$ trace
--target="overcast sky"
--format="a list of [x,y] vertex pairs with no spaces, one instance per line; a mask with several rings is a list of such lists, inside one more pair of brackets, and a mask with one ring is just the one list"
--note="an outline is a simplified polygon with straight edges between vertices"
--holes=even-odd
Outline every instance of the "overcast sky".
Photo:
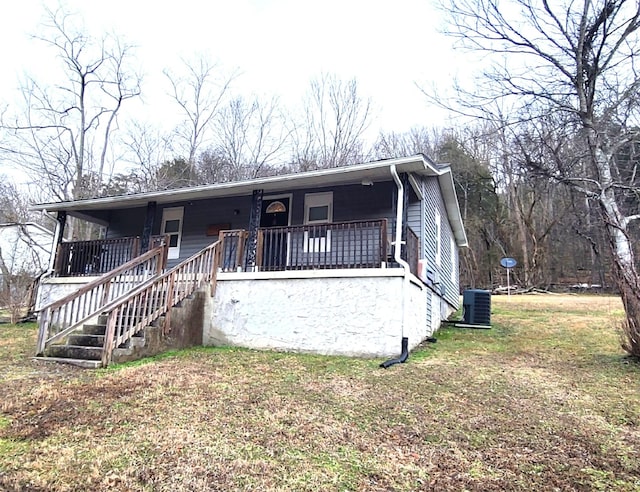
[[[153,100],[161,89],[163,68],[177,67],[179,58],[202,52],[230,69],[238,68],[242,75],[235,84],[241,92],[283,96],[286,102],[300,99],[312,78],[323,72],[333,73],[345,81],[355,76],[364,95],[371,97],[379,111],[375,126],[387,130],[403,131],[417,125],[433,125],[443,118],[442,112],[434,118],[434,112],[416,86],[435,83],[445,87],[457,72],[457,55],[449,50],[449,41],[438,33],[442,16],[432,5],[432,0],[332,0],[314,1],[292,0],[183,0],[179,2],[162,0],[66,0],[68,9],[79,13],[83,18],[88,32],[99,37],[102,32],[112,31],[127,42],[135,45],[139,67],[145,75],[144,88],[147,104],[160,104]],[[34,73],[51,61],[43,58],[43,45],[28,36],[36,32],[43,17],[43,4],[55,9],[57,1],[21,0],[4,3],[0,23],[1,67],[0,90],[6,101],[23,71]]]

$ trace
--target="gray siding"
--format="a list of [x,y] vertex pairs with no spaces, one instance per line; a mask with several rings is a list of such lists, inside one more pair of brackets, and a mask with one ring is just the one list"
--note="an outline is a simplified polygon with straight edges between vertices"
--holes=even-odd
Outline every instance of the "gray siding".
[[433,320],[434,314],[432,311],[432,297],[434,294],[430,289],[426,289],[426,325],[428,330],[431,331],[433,324]]
[[140,236],[143,230],[146,213],[146,208],[129,208],[118,210],[111,210],[106,218],[109,224],[107,230],[107,239],[112,239],[125,237]]
[[[454,241],[452,249],[451,238],[453,234],[447,216],[447,212],[441,195],[437,178],[431,177],[422,179],[424,196],[423,207],[423,223],[424,227],[423,242],[423,253],[429,269],[434,269],[439,283],[440,292],[444,299],[451,305],[457,308],[459,303],[458,249]],[[436,210],[440,215],[440,236],[441,258],[439,268],[436,262],[436,230]]]
[[407,225],[411,228],[418,238],[422,238],[423,228],[423,216],[422,212],[423,204],[418,199],[413,192],[410,192],[410,201],[408,206],[407,215]]
[[153,234],[159,234],[162,221],[163,209],[174,207],[184,207],[182,230],[182,237],[180,247],[180,258],[169,261],[169,266],[173,266],[196,253],[217,240],[219,236],[207,236],[207,230],[209,225],[229,224],[229,229],[247,229],[249,224],[249,216],[251,205],[251,196],[234,197],[212,200],[204,200],[167,204],[158,207],[154,221]]
[[[165,208],[184,207],[180,259],[170,261],[170,266],[187,258],[216,240],[217,236],[207,236],[207,226],[213,224],[229,224],[231,229],[248,229],[251,204],[251,196],[198,200],[186,202],[176,202],[158,205],[154,221],[153,234],[159,234],[162,220],[162,213]],[[291,191],[284,189],[279,192],[271,192],[266,196],[292,193],[292,202],[291,225],[301,225],[304,221],[304,198],[306,193],[333,191],[333,222],[387,218],[389,222],[389,231],[392,230],[395,219],[395,183],[391,182],[376,182],[373,186],[352,185],[296,190]],[[111,211],[108,217],[109,225],[106,236],[110,238],[142,235],[146,213],[146,208],[140,208]]]

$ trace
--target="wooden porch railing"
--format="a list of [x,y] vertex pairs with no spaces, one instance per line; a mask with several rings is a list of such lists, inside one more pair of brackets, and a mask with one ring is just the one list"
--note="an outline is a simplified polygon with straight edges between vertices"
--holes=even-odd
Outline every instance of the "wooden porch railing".
[[127,237],[125,238],[98,240],[63,242],[58,245],[54,270],[55,276],[63,277],[72,276],[101,275],[138,256],[140,252],[140,237]]
[[407,227],[407,233],[406,242],[401,249],[401,257],[409,264],[410,272],[414,275],[418,276],[418,263],[420,256],[420,246],[419,239],[411,228]]
[[41,355],[47,345],[59,340],[101,312],[103,307],[163,271],[166,259],[166,248],[163,244],[118,267],[89,283],[73,293],[42,308],[39,317],[39,332],[37,346],[37,353]]
[[[125,237],[123,238],[81,241],[63,242],[58,245],[54,267],[54,276],[58,277],[81,276],[94,276],[106,273],[141,255],[141,237]],[[149,245],[149,251],[164,242],[164,236],[152,236]]]
[[215,292],[217,270],[220,259],[219,241],[212,244],[160,276],[135,289],[125,296],[102,309],[104,313],[108,315],[104,346],[102,356],[102,364],[105,368],[110,362],[114,348],[118,347],[129,340],[138,332],[151,324],[161,316],[165,315],[164,333],[170,332],[170,309],[184,299],[195,292],[199,288],[209,283],[211,287],[211,295]]
[[230,272],[235,271],[239,268],[245,267],[246,257],[246,246],[249,235],[248,231],[241,229],[221,231],[220,236],[221,240],[220,251],[220,261],[219,265],[222,272]]
[[[327,224],[264,228],[258,230],[256,265],[260,271],[353,268],[377,268],[388,261],[387,219],[345,222]],[[221,248],[221,271],[234,271],[240,268],[246,269],[246,244],[249,232],[242,230],[221,232],[222,243]]]

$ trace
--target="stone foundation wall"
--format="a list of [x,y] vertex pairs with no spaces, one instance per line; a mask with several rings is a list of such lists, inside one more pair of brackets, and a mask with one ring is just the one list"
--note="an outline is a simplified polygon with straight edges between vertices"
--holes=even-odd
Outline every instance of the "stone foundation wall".
[[252,348],[364,357],[386,357],[399,355],[402,336],[408,336],[410,349],[418,344],[432,332],[426,325],[426,296],[421,287],[413,283],[407,284],[407,313],[403,334],[402,325],[402,302],[403,276],[354,276],[321,278],[256,278],[249,280],[219,280],[215,297],[210,308],[210,325],[205,324],[203,345],[232,345]]

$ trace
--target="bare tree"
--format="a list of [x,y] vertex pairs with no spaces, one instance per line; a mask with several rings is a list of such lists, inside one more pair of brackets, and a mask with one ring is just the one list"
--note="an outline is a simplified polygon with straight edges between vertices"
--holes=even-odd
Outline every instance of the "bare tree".
[[363,135],[370,124],[371,116],[371,100],[362,98],[358,90],[357,80],[353,79],[345,83],[335,76],[326,74],[312,81],[304,109],[304,121],[296,125],[292,133],[293,141],[293,160],[301,169],[337,167],[362,162],[364,155]]
[[170,96],[178,105],[185,120],[176,128],[175,132],[179,148],[178,153],[185,157],[190,166],[195,170],[196,158],[200,147],[208,142],[215,119],[229,91],[231,84],[238,74],[225,75],[219,72],[220,67],[208,61],[201,55],[195,62],[184,60],[180,70],[181,75],[177,75],[168,70],[164,72],[170,84]]
[[425,127],[416,127],[405,133],[381,133],[378,137],[374,145],[374,158],[379,159],[408,156],[420,153],[430,156],[434,156],[437,147],[442,137],[442,130],[435,129],[431,130]]
[[282,162],[284,146],[288,136],[284,123],[284,118],[280,110],[278,99],[272,99],[266,102],[262,102],[256,98],[250,101],[238,96],[221,110],[217,124],[216,155],[228,163],[231,167],[234,179],[251,178],[259,176],[264,170]]
[[43,33],[33,37],[45,45],[60,60],[64,79],[52,85],[46,85],[30,77],[23,85],[24,111],[13,118],[5,117],[1,124],[8,136],[4,151],[5,157],[20,168],[30,171],[52,196],[58,199],[80,198],[94,193],[101,184],[109,166],[108,158],[118,118],[124,103],[140,94],[140,78],[126,66],[131,55],[131,47],[120,43],[117,38],[109,35],[97,40],[87,35],[76,27],[73,17],[62,9],[46,11],[48,20],[43,26]]
[[16,186],[8,180],[6,176],[0,176],[0,223],[25,223],[32,219],[31,215],[28,209],[29,205],[29,198],[24,193],[20,192]]
[[620,150],[637,138],[640,80],[636,68],[640,47],[640,2],[628,0],[584,0],[580,2],[561,0],[552,3],[545,0],[450,0],[444,5],[451,16],[450,34],[457,37],[466,47],[501,57],[476,83],[475,90],[459,92],[463,112],[481,111],[488,104],[496,102],[513,107],[509,124],[531,129],[542,119],[552,116],[557,123],[555,141],[563,141],[561,146],[546,145],[545,159],[527,156],[527,166],[532,170],[582,193],[599,212],[601,225],[608,237],[615,276],[626,312],[623,347],[633,356],[640,357],[640,278],[634,254],[631,224],[639,218],[637,197],[629,207],[628,196],[640,191],[638,180],[623,180],[617,171]]
[[50,236],[42,231],[35,225],[23,223],[1,224],[0,231],[0,306],[7,308],[10,314],[12,323],[16,322],[24,315],[31,302],[36,280],[45,272],[50,248]]
[[[129,192],[153,191],[163,188],[158,181],[160,167],[169,154],[170,142],[159,130],[147,124],[133,121],[130,125],[125,137],[123,138],[124,154],[123,160],[129,163],[131,167],[128,176],[135,177],[132,188]],[[116,180],[125,181],[127,175],[118,175]],[[114,186],[113,191],[122,191],[120,186]]]

